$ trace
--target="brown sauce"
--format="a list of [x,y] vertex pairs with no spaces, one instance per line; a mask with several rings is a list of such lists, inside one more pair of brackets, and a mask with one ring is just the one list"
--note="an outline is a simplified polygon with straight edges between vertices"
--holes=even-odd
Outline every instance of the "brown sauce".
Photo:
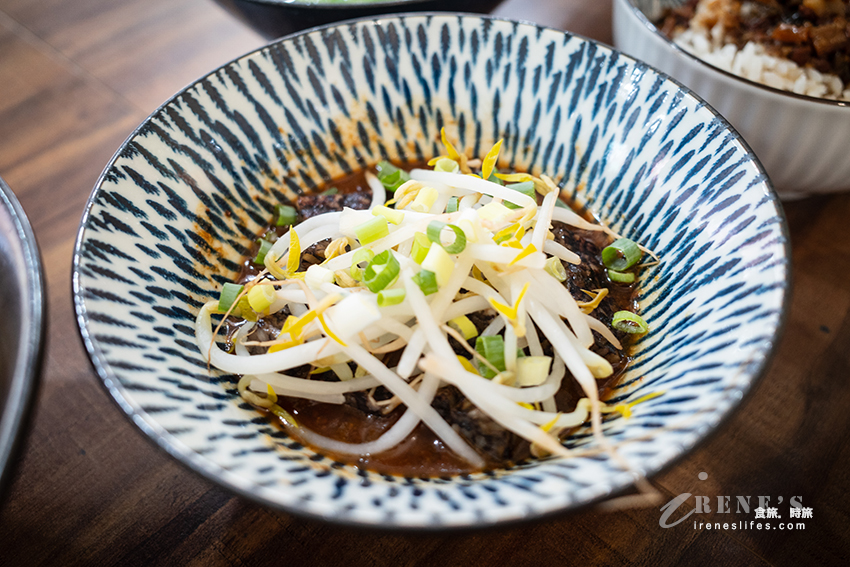
[[[362,456],[338,455],[319,449],[314,450],[334,460],[384,474],[415,477],[424,476],[430,477],[463,474],[475,472],[466,461],[457,456],[424,424],[420,423],[402,443],[380,454]],[[337,405],[280,396],[278,404],[292,415],[300,425],[321,435],[346,443],[364,443],[377,439],[401,417],[406,409],[402,405],[386,415],[365,412],[348,404]],[[612,312],[620,310],[636,310],[636,285],[615,284],[608,281],[609,294],[595,314],[605,325],[609,325]],[[607,399],[629,362],[627,352],[606,356],[612,364],[615,373],[603,380],[597,380],[601,400]],[[568,375],[555,398],[559,411],[572,411],[584,394],[575,380]],[[327,186],[336,188],[340,195],[369,192],[363,173],[359,172],[335,180]],[[600,250],[610,243],[610,238],[602,232],[572,231],[581,233],[581,238]],[[238,281],[244,283],[256,277],[260,270],[252,261],[256,251],[257,245],[250,256],[245,259]],[[512,466],[528,456],[527,442],[522,457],[514,461],[504,462],[483,454],[487,470]],[[297,429],[286,428],[272,413],[260,410],[274,423],[297,438]],[[273,234],[279,237],[287,231],[288,227],[269,226],[260,236]],[[597,347],[614,351],[596,333]],[[237,326],[228,323],[224,331],[231,337]],[[405,164],[401,166],[408,170],[422,164]],[[300,372],[305,375],[310,370],[304,366]],[[330,379],[328,374],[313,379]],[[627,337],[621,337],[627,350]],[[591,296],[585,296],[581,301],[588,301]]]
[[[338,455],[322,450],[316,450],[337,461],[385,474],[414,477],[454,475],[472,472],[467,462],[456,455],[427,427],[420,423],[406,439],[391,449],[376,455],[368,455],[359,457],[348,455]],[[405,409],[401,407],[386,415],[367,414],[352,406],[327,404],[296,398],[279,398],[279,405],[291,413],[300,425],[325,436],[348,443],[363,443],[376,440],[402,416]],[[487,468],[496,468],[500,464],[490,461]],[[288,431],[297,437],[297,431]]]

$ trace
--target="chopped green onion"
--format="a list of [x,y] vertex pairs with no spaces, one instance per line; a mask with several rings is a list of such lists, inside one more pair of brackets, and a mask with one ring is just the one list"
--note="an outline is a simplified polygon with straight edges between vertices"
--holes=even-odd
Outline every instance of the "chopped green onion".
[[516,383],[517,386],[536,386],[544,383],[548,377],[552,358],[548,356],[531,356],[527,357],[518,358],[517,362]]
[[[430,241],[441,246],[450,254],[460,254],[466,248],[466,236],[462,229],[454,225],[445,223],[438,221],[431,221],[427,228],[427,235]],[[444,228],[450,228],[455,235],[454,241],[448,245],[442,244],[441,238],[441,234]]]
[[249,301],[247,295],[243,295],[241,299],[238,302],[236,308],[239,312],[239,316],[248,321],[252,321],[254,322],[258,320],[257,314],[252,308]]
[[570,210],[573,210],[564,201],[559,198],[560,199],[556,199],[555,206],[555,207],[562,208]]
[[388,220],[382,216],[377,216],[359,225],[354,228],[355,235],[362,245],[366,245],[389,235]]
[[448,325],[458,331],[463,336],[465,340],[469,340],[478,336],[478,331],[474,324],[467,316],[463,315],[455,318],[448,321]]
[[274,286],[270,284],[259,284],[252,287],[247,294],[248,301],[252,309],[258,313],[263,313],[269,308],[276,298]]
[[475,228],[472,223],[469,219],[461,219],[457,221],[457,226],[463,230],[468,242],[477,242],[478,240]]
[[643,334],[648,332],[649,328],[646,322],[638,315],[629,311],[619,311],[614,314],[611,325],[615,329],[619,331],[631,334]]
[[273,243],[267,240],[263,239],[259,239],[258,242],[260,246],[256,256],[253,261],[255,264],[262,265],[264,264],[265,257],[266,255],[272,247]]
[[495,172],[491,173],[487,180],[489,181],[497,184],[503,186],[505,185],[505,182],[497,177],[496,176]]
[[326,190],[320,193],[321,196],[330,196],[338,194],[338,189],[335,187],[331,187]]
[[398,225],[404,220],[404,212],[386,207],[387,206],[380,205],[372,209],[372,214],[375,216],[384,216],[391,224]]
[[402,288],[397,288],[388,290],[386,289],[379,291],[377,295],[377,303],[379,307],[385,307],[399,304],[406,298],[406,291]]
[[476,212],[480,219],[491,221],[495,223],[500,223],[511,214],[511,210],[506,207],[500,202],[493,201],[477,209]]
[[448,201],[445,213],[452,213],[458,211],[459,203],[459,197],[453,196]]
[[547,273],[548,273],[560,282],[564,282],[567,277],[566,271],[561,261],[558,257],[552,256],[546,262],[544,267]]
[[277,207],[277,217],[276,226],[289,226],[294,224],[298,218],[298,212],[296,208],[289,205],[278,204]]
[[507,188],[517,191],[528,196],[533,199],[536,198],[536,194],[534,185],[534,181],[525,181],[506,185]]
[[304,282],[312,289],[319,289],[323,283],[334,283],[335,279],[334,272],[319,265],[314,264],[307,268],[304,278]]
[[411,253],[411,257],[416,264],[421,264],[425,258],[432,243],[424,233],[418,232],[414,234],[413,244]]
[[438,291],[436,276],[433,272],[423,269],[412,278],[412,279],[426,296]]
[[455,173],[459,170],[459,164],[455,161],[449,158],[442,158],[438,160],[434,166],[434,170],[442,172]]
[[400,264],[393,254],[391,250],[386,250],[374,257],[365,270],[363,276],[363,283],[372,293],[377,293],[393,283],[396,279],[400,271]]
[[368,264],[375,256],[374,252],[368,248],[360,248],[355,250],[352,257],[352,262],[350,272],[352,278],[359,281],[363,279],[363,268],[359,265],[364,262]]
[[631,272],[620,272],[612,269],[608,269],[607,272],[609,277],[612,282],[629,284],[634,283],[635,279],[635,274]]
[[222,312],[227,312],[231,307],[236,299],[244,288],[244,286],[228,282],[224,284],[220,293],[218,310]]
[[446,285],[451,276],[455,266],[455,260],[440,246],[434,246],[432,245],[421,265],[423,269],[430,271],[435,273],[437,283],[441,286]]
[[602,260],[605,266],[611,269],[621,272],[633,266],[640,260],[642,253],[637,244],[631,240],[626,238],[620,238],[602,250]]
[[[500,372],[505,371],[504,344],[504,338],[498,335],[491,336],[480,336],[476,339],[475,350]],[[493,378],[496,374],[489,366],[479,362],[478,367],[479,373],[484,377],[489,379]]]
[[[515,190],[535,200],[536,202],[536,194],[533,181],[527,181],[518,183],[506,185],[507,188]],[[521,208],[520,206],[509,202],[504,202],[505,206],[511,209],[516,209]]]
[[385,161],[382,161],[377,164],[376,168],[378,173],[377,176],[379,180],[388,191],[395,191],[397,188],[410,179],[409,173],[400,169]]
[[[493,336],[480,336],[476,338],[475,350],[500,372],[506,371],[504,352],[504,341],[503,337],[499,335]],[[496,374],[490,367],[477,361],[479,373],[484,377],[489,379],[493,378]],[[527,356],[522,349],[517,349],[517,361],[523,360]]]
[[439,194],[437,190],[431,187],[421,187],[413,201],[409,206],[412,211],[418,212],[427,213],[436,201]]

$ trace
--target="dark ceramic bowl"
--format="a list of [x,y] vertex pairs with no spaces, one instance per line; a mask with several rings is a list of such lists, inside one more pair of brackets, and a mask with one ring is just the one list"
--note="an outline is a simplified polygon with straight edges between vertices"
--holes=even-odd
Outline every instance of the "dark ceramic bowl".
[[384,14],[427,10],[434,11],[448,11],[461,9],[467,12],[488,13],[503,0],[466,0],[460,3],[454,0],[312,0],[215,0],[221,5],[247,22],[259,32],[269,39],[275,38],[316,26],[344,20]]

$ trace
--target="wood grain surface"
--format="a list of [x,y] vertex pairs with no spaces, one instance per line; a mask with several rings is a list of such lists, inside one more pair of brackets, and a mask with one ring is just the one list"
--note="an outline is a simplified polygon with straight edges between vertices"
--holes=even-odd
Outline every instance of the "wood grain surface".
[[[850,245],[844,233],[850,217],[850,194],[813,198],[785,204],[793,249],[794,290],[786,330],[768,372],[740,410],[705,444],[652,481],[668,499],[685,492],[710,497],[711,512],[695,514],[679,526],[661,528],[659,507],[613,512],[589,510],[541,522],[492,531],[423,536],[354,530],[305,520],[269,510],[220,489],[182,467],[146,439],[116,408],[93,373],[78,337],[70,293],[71,252],[85,202],[102,169],[119,145],[148,114],[183,86],[221,64],[265,43],[271,36],[304,27],[306,20],[281,18],[278,30],[253,22],[251,9],[237,0],[0,0],[0,174],[14,190],[31,219],[41,248],[47,276],[50,322],[46,364],[33,421],[17,471],[0,507],[0,566],[82,565],[295,565],[510,565],[850,565],[850,357]],[[532,21],[610,42],[610,0],[505,0],[492,13]],[[803,530],[695,529],[692,521],[717,523],[753,520],[753,514],[717,513],[717,496],[740,496],[769,496],[787,522],[789,499],[794,495],[813,511]],[[693,497],[679,509],[683,514],[694,508]]]

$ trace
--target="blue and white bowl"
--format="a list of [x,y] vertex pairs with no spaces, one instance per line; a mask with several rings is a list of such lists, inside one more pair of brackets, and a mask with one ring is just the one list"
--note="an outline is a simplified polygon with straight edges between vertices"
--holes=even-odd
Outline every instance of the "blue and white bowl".
[[[194,340],[193,325],[198,308],[234,277],[253,237],[268,222],[280,197],[306,192],[329,179],[386,159],[422,160],[440,153],[439,130],[443,126],[476,156],[504,137],[501,166],[549,174],[615,230],[658,252],[662,263],[647,269],[639,301],[652,332],[636,345],[634,361],[615,396],[629,402],[650,393],[663,394],[633,407],[633,417],[607,420],[604,430],[635,469],[650,476],[686,453],[729,415],[765,368],[782,325],[788,294],[788,238],[780,207],[760,164],[724,119],[689,91],[645,65],[597,43],[556,30],[479,16],[432,14],[346,22],[286,38],[229,63],[185,89],[151,115],[118,151],[97,182],[82,219],[73,265],[74,298],[81,335],[99,377],[128,417],[162,448],[194,471],[244,496],[276,508],[334,522],[380,527],[425,528],[492,525],[544,516],[599,501],[630,487],[635,478],[602,454],[539,461],[508,470],[456,477],[404,478],[381,475],[334,462],[290,439],[240,401],[233,376],[208,370]],[[573,446],[593,448],[593,438],[581,431],[568,442]]]

